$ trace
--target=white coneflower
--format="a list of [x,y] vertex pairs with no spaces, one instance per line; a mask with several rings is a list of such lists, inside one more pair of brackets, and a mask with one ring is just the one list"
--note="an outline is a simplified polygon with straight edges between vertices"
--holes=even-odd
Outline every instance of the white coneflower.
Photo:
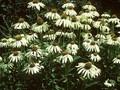
[[77,52],[79,49],[78,45],[74,43],[76,42],[73,41],[72,42],[68,44],[66,48],[69,53],[75,55],[77,54]]
[[93,39],[93,35],[90,33],[83,33],[81,34],[84,40]]
[[47,34],[49,35],[44,35],[43,38],[49,40],[55,40],[56,38],[56,34]]
[[98,34],[94,37],[96,38],[103,39],[105,39],[105,36],[102,34]]
[[87,31],[91,30],[91,26],[88,24],[82,24],[84,26],[81,28],[83,31]]
[[38,1],[40,0],[34,0],[31,2],[29,2],[27,8],[29,8],[36,9],[40,11],[40,9],[45,7],[45,5],[41,2]]
[[91,42],[87,44],[87,48],[85,45],[84,47],[86,51],[91,52],[98,52],[99,54],[100,51],[99,46],[93,41],[91,41]]
[[35,40],[38,39],[38,35],[36,33],[30,32],[30,33],[26,35],[26,39],[30,42]]
[[87,11],[85,13],[84,11],[81,15],[82,17],[93,18],[95,17],[92,15],[93,14]]
[[76,34],[73,32],[65,32],[65,37],[69,38],[70,39],[75,39],[76,38]]
[[107,21],[113,24],[118,24],[120,21],[120,20],[116,15],[112,15],[112,17]]
[[91,14],[95,17],[99,17],[101,15],[96,11],[90,11]]
[[94,53],[90,55],[90,57],[91,61],[95,62],[99,62],[101,59],[101,57],[96,53]]
[[84,40],[82,44],[84,48],[88,47],[88,45],[93,41],[91,39],[88,39]]
[[32,30],[37,33],[42,33],[48,31],[49,26],[46,21],[45,23],[41,17],[39,17],[38,16],[37,21],[36,23],[32,25]]
[[13,53],[9,55],[11,56],[7,57],[10,59],[10,62],[18,62],[22,60],[23,58],[22,53],[19,51],[13,51]]
[[57,36],[64,36],[65,34],[63,31],[59,30],[54,34]]
[[100,45],[101,44],[105,42],[106,42],[106,37],[102,34],[97,34],[95,37],[96,40],[97,38],[96,43]]
[[22,34],[18,35],[15,36],[15,40],[16,41],[12,42],[11,46],[12,44],[12,48],[13,47],[19,48],[23,46],[28,46],[28,40],[26,40],[24,35]]
[[83,6],[82,9],[92,11],[96,10],[96,7],[90,4],[92,3],[88,2],[88,4]]
[[74,9],[75,5],[74,4],[69,2],[70,3],[66,3],[61,7],[66,9],[68,9],[66,8],[73,7]]
[[13,42],[16,40],[13,38],[9,38],[7,39],[8,45],[9,46],[11,47]]
[[91,24],[93,21],[93,19],[85,16],[83,15],[79,15],[81,16],[77,17],[80,22],[84,24]]
[[84,77],[82,78],[92,79],[90,78],[95,78],[99,76],[101,72],[102,71],[90,62],[85,62],[87,63],[78,63],[78,66],[76,66],[77,68],[78,74],[80,74]]
[[19,29],[17,30],[22,29],[29,29],[30,27],[30,25],[23,19],[25,18],[19,18],[18,22],[13,25],[14,29]]
[[56,9],[52,9],[52,11],[45,14],[45,17],[50,20],[56,20],[61,18],[59,14],[58,14]]
[[43,57],[43,53],[39,46],[37,45],[32,45],[30,50],[26,53],[26,55],[28,58],[31,57],[38,58],[42,58]]
[[118,24],[114,26],[117,28],[120,28],[120,22],[118,23],[116,23]]
[[98,21],[94,21],[93,23],[93,27],[99,29],[99,28],[101,25],[101,20],[99,19]]
[[71,62],[69,63],[73,62],[74,59],[73,58],[68,52],[69,51],[64,51],[62,55],[58,57],[58,59],[60,62],[64,64],[65,63]]
[[110,45],[120,45],[120,43],[117,37],[111,37],[113,38],[108,38],[106,43]]
[[113,59],[113,63],[118,64],[120,64],[120,55],[119,55]]
[[116,83],[115,80],[109,79],[107,79],[104,83],[105,86],[108,87],[114,87]]
[[50,40],[55,40],[56,38],[56,33],[55,35],[54,30],[50,29],[48,33],[42,37],[45,39]]
[[0,41],[0,47],[8,47],[9,46],[8,39],[4,38],[3,37]]
[[103,12],[105,13],[101,14],[101,17],[104,18],[110,18],[111,17],[110,14],[106,13],[108,12]]
[[75,30],[79,30],[82,26],[82,24],[78,21],[77,17],[73,17],[72,20],[71,27]]
[[100,27],[100,31],[105,34],[108,34],[110,32],[110,28],[108,26],[102,25]]
[[31,75],[41,72],[39,71],[45,67],[43,66],[38,63],[33,63],[29,64],[25,67],[23,71],[24,71],[28,74],[33,74]]
[[67,19],[67,15],[64,14],[61,19],[58,19],[55,24],[57,26],[62,26],[66,28],[70,28],[71,26],[71,21]]
[[69,16],[76,16],[77,14],[77,12],[71,7],[70,7],[63,12],[63,13]]
[[61,53],[62,51],[62,49],[56,44],[58,43],[53,43],[53,44],[47,47],[46,50],[50,53]]

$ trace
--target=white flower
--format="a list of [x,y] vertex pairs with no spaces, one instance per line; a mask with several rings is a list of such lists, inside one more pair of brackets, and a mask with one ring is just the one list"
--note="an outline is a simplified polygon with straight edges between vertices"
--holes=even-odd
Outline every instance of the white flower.
[[87,63],[78,63],[78,66],[76,66],[77,68],[78,74],[81,74],[83,78],[92,79],[90,78],[95,78],[99,76],[101,72],[102,71],[90,62],[85,62]]
[[61,18],[59,14],[58,14],[56,9],[52,9],[52,11],[45,14],[45,17],[50,20],[56,20]]
[[11,56],[7,57],[10,59],[10,62],[18,62],[22,60],[23,58],[22,53],[19,51],[13,51],[13,53],[9,55]]
[[117,24],[120,23],[120,19],[116,17],[118,16],[114,15],[107,21],[113,24]]
[[77,12],[73,9],[66,9],[63,13],[69,16],[76,16],[77,14]]
[[71,27],[76,30],[79,30],[81,27],[81,23],[77,21],[76,22],[72,22]]
[[73,62],[73,58],[66,50],[65,52],[64,50],[63,55],[59,56],[58,59],[60,62],[64,64],[65,63],[69,62]]
[[30,26],[26,21],[25,22],[23,18],[20,18],[17,23],[13,25],[14,29],[29,29],[30,27]]
[[106,12],[102,14],[101,17],[104,18],[110,18],[111,16],[107,13]]
[[85,47],[84,45],[86,44],[83,44],[84,47],[86,51],[91,52],[98,52],[99,54],[100,51],[99,46],[93,41],[88,43],[87,43]]
[[113,63],[118,64],[120,64],[120,55],[119,55],[113,59]]
[[81,16],[89,18],[94,18],[93,14],[89,12],[85,12],[81,14]]
[[66,8],[64,9],[71,7],[75,8],[74,7],[76,6],[72,3],[65,3],[62,7],[62,8]]
[[36,33],[30,32],[30,33],[26,35],[26,39],[30,42],[35,40],[38,39],[38,35]]
[[[57,26],[62,26],[68,28],[72,27],[71,26],[71,21],[65,18],[61,18],[63,19],[58,19],[55,24]],[[65,15],[65,17],[66,17],[66,16]]]
[[76,38],[76,34],[73,32],[65,32],[65,37],[70,38],[68,39],[72,39]]
[[73,17],[72,20],[71,27],[76,30],[79,30],[82,26],[82,24],[78,21],[77,17]]
[[42,33],[48,31],[49,26],[46,21],[45,23],[44,21],[44,23],[40,25],[36,23],[32,25],[32,30],[37,33]]
[[93,23],[93,27],[97,28],[98,30],[101,25],[101,21],[99,19],[98,21],[94,21]]
[[82,8],[85,10],[93,11],[96,10],[96,6],[95,8],[92,4],[91,6],[91,3],[87,3],[89,4],[83,6]]
[[95,17],[99,17],[100,16],[98,12],[96,11],[90,11],[91,14]]
[[0,42],[0,47],[8,47],[9,46],[8,39],[4,38],[2,38]]
[[77,17],[80,22],[84,24],[91,24],[93,21],[93,19],[89,17],[83,16],[85,15],[79,15],[81,16]]
[[56,33],[55,35],[54,30],[50,29],[48,32],[48,34],[44,35],[43,38],[49,40],[55,40],[56,38]]
[[84,46],[82,47],[86,47],[85,48],[89,46],[89,45],[92,40],[91,39],[87,39],[85,40],[84,40],[82,44]]
[[104,82],[104,85],[107,87],[114,87],[116,83],[114,80],[108,79]]
[[90,59],[95,62],[99,62],[101,59],[101,57],[96,53],[94,53],[90,55]]
[[65,33],[59,30],[60,31],[58,31],[54,34],[57,36],[64,36],[65,34]]
[[40,49],[38,45],[32,45],[30,50],[26,53],[26,55],[28,58],[31,57],[38,58],[42,58],[43,57],[43,53],[41,49]]
[[12,42],[16,41],[15,40],[14,38],[8,38],[7,40],[8,46],[12,47],[10,46],[12,46]]
[[40,11],[40,9],[45,7],[45,5],[41,2],[38,1],[38,0],[34,0],[31,2],[29,2],[27,8],[31,8],[36,9]]
[[120,22],[118,23],[116,23],[118,24],[114,26],[117,28],[120,28]]
[[15,41],[11,44],[13,48],[14,47],[19,48],[23,46],[28,46],[28,41],[26,40],[24,35],[22,34],[18,35],[15,36]]
[[93,39],[93,37],[91,33],[83,33],[81,34],[84,40]]
[[40,72],[40,70],[44,68],[43,66],[38,63],[31,63],[33,64],[28,64],[27,67],[24,68],[24,71],[28,74],[32,74],[32,75]]
[[79,50],[78,45],[73,42],[75,41],[73,41],[69,44],[68,44],[66,48],[68,52],[74,55],[76,55],[78,50]]
[[100,31],[104,33],[104,34],[108,34],[110,32],[110,28],[107,26],[101,25],[100,27]]
[[100,44],[105,43],[106,39],[106,37],[102,34],[98,34],[95,36],[96,40],[97,38],[96,43],[100,45]]
[[109,45],[120,45],[120,38],[118,37],[113,37],[110,35],[109,37],[107,34],[107,38],[106,43]]
[[62,49],[56,44],[58,43],[53,43],[53,44],[49,46],[46,48],[49,53],[61,53],[62,51]]
[[91,26],[88,24],[82,24],[84,26],[81,28],[83,31],[87,31],[91,30]]

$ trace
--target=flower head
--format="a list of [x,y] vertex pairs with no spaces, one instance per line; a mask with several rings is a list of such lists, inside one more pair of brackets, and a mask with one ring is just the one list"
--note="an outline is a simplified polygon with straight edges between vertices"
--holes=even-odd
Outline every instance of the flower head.
[[95,78],[99,76],[101,72],[102,71],[90,62],[85,62],[87,63],[78,63],[78,66],[76,66],[77,68],[78,74],[80,74],[85,78],[92,79],[90,78]]
[[42,58],[43,54],[43,53],[39,46],[37,45],[31,45],[31,48],[26,54],[27,57],[31,57],[38,58]]
[[33,0],[33,1],[28,3],[28,8],[37,9],[39,12],[40,10],[40,9],[45,7],[45,5],[41,2],[38,1],[40,0]]
[[108,87],[114,87],[116,83],[115,80],[107,79],[104,83],[105,86]]
[[97,53],[94,53],[90,55],[90,57],[91,61],[98,62],[102,59],[101,58]]
[[30,63],[32,64],[28,64],[27,67],[24,68],[24,71],[28,74],[32,74],[32,75],[40,72],[40,70],[44,68],[43,66],[38,63]]
[[10,59],[10,62],[17,62],[22,60],[23,58],[22,53],[19,51],[13,51],[13,53],[9,55],[11,56],[7,57]]
[[120,55],[119,55],[113,59],[113,63],[118,64],[120,64]]
[[73,62],[73,57],[66,51],[64,51],[61,56],[58,57],[58,60],[62,63],[64,64],[65,63],[71,62],[69,63]]
[[79,49],[77,43],[76,45],[74,41],[72,41],[72,42],[68,44],[66,48],[68,52],[72,54],[72,55],[76,55],[78,50]]
[[19,29],[17,30],[22,29],[29,29],[30,27],[30,25],[23,19],[25,18],[19,18],[18,22],[12,26],[14,26],[14,29]]
[[11,46],[12,44],[12,48],[13,47],[19,48],[23,46],[27,46],[28,45],[28,41],[23,34],[19,34],[21,35],[17,35],[13,38],[15,38],[15,40],[16,41],[12,42]]
[[49,46],[46,48],[49,53],[61,53],[62,51],[62,49],[56,44],[58,43],[53,43],[53,44]]
[[56,20],[61,18],[59,14],[58,14],[56,9],[51,9],[53,10],[45,14],[45,17],[50,20]]

